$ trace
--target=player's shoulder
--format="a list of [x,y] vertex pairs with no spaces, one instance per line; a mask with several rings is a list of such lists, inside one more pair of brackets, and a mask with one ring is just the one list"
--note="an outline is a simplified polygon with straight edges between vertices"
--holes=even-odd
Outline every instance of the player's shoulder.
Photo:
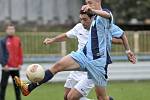
[[16,35],[13,37],[16,39],[20,39],[20,37]]
[[20,37],[16,35],[14,36],[15,40],[20,41],[21,41]]
[[1,38],[0,36],[0,41],[4,40],[6,37],[2,36]]
[[76,26],[81,27],[83,27],[82,23],[77,23]]
[[118,25],[114,24],[113,23],[110,29],[111,33],[112,32],[120,31],[123,32],[123,31]]
[[79,29],[83,28],[83,25],[81,23],[77,23],[79,24],[76,24],[74,28]]
[[113,23],[111,27],[113,28],[111,29],[120,28],[118,25],[114,24]]
[[103,11],[105,11],[109,13],[111,13],[111,10],[107,8],[103,8]]
[[7,40],[7,36],[4,36],[0,37],[0,42],[3,42]]

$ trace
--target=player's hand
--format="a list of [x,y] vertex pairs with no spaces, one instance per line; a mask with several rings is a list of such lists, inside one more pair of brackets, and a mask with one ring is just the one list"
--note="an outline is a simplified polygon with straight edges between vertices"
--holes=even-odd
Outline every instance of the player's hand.
[[126,53],[128,57],[128,59],[131,63],[135,64],[136,62],[136,58],[133,52],[129,50],[130,51],[126,52]]
[[49,44],[53,43],[54,39],[52,38],[47,38],[42,42],[47,45],[48,44]]
[[92,8],[91,7],[87,5],[83,5],[81,9],[82,10],[85,12],[92,13]]

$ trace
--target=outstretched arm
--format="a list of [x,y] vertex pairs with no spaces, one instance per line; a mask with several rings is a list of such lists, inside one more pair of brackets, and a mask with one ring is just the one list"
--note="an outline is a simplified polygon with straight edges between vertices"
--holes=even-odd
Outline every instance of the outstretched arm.
[[112,38],[112,43],[115,44],[123,44],[123,43],[122,39],[118,38]]
[[66,34],[67,33],[62,33],[64,34],[61,34],[53,38],[47,38],[42,42],[45,44],[51,44],[55,42],[60,42],[64,41],[68,38]]

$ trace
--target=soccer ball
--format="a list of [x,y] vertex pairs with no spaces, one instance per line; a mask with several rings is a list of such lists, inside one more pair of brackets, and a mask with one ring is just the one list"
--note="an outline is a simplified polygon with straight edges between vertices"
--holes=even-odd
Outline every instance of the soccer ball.
[[38,64],[32,64],[28,66],[26,71],[26,75],[29,80],[34,83],[40,82],[40,81],[44,79],[45,73],[45,72],[42,66]]

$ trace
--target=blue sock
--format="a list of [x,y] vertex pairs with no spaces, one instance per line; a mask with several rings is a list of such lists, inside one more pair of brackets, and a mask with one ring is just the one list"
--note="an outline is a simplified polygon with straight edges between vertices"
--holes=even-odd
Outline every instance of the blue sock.
[[53,78],[54,75],[49,71],[51,70],[46,70],[45,73],[44,79],[38,83],[32,83],[28,85],[28,89],[30,92],[40,85],[47,82],[48,81]]
[[114,100],[113,97],[109,96],[109,100]]

